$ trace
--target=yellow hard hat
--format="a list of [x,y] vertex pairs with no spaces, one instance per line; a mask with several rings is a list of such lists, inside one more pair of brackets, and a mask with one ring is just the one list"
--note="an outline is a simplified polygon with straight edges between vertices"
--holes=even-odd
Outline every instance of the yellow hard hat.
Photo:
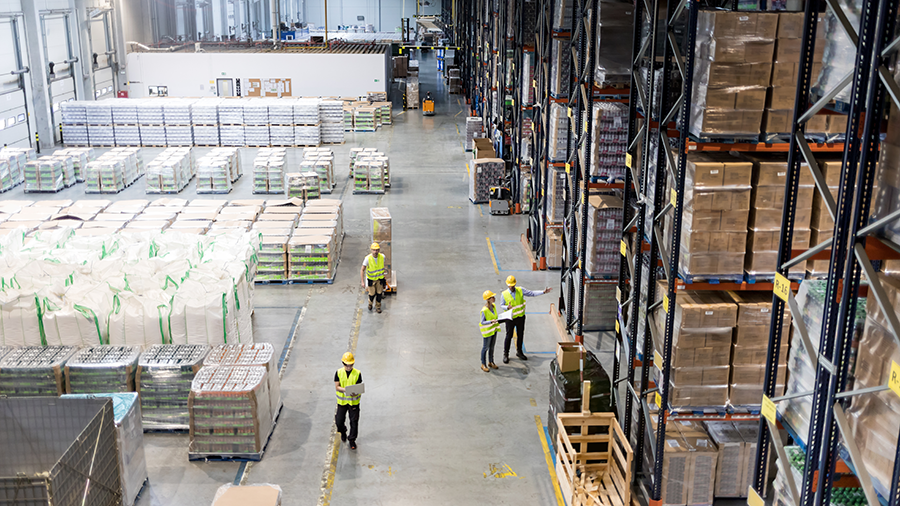
[[483,298],[485,301],[493,297],[495,297],[495,295],[492,291],[488,290],[487,290],[483,292]]
[[355,363],[355,358],[352,352],[347,352],[343,354],[342,359],[343,364],[352,365]]
[[511,275],[506,278],[506,282],[507,286],[512,286],[516,285],[516,280],[515,276]]
[[380,249],[380,245],[376,242],[373,242],[370,247],[370,249]]

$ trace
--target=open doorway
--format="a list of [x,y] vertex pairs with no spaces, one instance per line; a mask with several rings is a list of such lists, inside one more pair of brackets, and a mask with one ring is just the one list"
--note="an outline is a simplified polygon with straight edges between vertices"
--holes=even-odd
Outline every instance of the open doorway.
[[234,92],[234,83],[233,79],[229,78],[217,78],[217,95],[220,97],[231,97],[236,96]]

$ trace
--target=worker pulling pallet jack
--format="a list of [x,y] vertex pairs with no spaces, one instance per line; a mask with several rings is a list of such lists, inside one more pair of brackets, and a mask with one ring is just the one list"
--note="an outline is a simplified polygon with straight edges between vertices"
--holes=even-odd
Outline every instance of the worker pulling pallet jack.
[[377,313],[382,313],[382,299],[386,286],[385,275],[386,271],[385,266],[385,256],[380,251],[380,246],[377,242],[373,242],[370,247],[372,252],[365,257],[362,264],[360,277],[362,287],[368,291],[369,300],[368,305],[369,312],[373,309],[373,300],[375,303],[375,308]]

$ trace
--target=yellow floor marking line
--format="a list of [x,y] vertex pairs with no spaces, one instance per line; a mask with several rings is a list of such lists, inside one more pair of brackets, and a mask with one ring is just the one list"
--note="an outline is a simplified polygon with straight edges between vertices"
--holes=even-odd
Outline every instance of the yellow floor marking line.
[[530,398],[530,403],[532,407],[536,407],[536,400],[534,398]]
[[[340,441],[336,426],[332,423],[331,427],[329,448],[327,452],[328,458],[323,473],[322,481],[320,486],[321,494],[317,502],[317,506],[329,506],[331,499],[340,447]],[[358,297],[356,303],[356,312],[354,324],[351,330],[348,345],[348,351],[355,353],[357,347],[361,323],[362,311],[362,305],[364,290],[360,287]]]
[[564,502],[555,470],[553,465],[553,461],[550,452],[545,436],[544,429],[539,415],[535,415],[534,419],[536,424],[547,465],[557,501],[558,506],[564,506]]
[[[493,264],[494,269],[496,274],[499,275],[499,270],[497,262],[494,253],[494,249],[492,246],[491,240],[487,236],[486,239],[488,247]],[[480,205],[479,208],[480,210]]]
[[482,205],[479,204],[478,207],[479,213],[482,218],[483,216],[483,210]]
[[455,116],[454,114],[454,117],[458,117],[460,113],[461,114],[464,111],[460,110]]
[[495,464],[491,463],[489,466],[489,471],[484,473],[483,473],[485,478],[489,477],[495,478],[499,478],[518,477],[518,475],[512,470],[508,464]]

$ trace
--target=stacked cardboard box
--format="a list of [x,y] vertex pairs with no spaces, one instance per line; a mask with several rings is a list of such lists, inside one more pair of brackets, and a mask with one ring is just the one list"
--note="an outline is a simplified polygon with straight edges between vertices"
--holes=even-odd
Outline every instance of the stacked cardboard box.
[[234,367],[239,366],[265,366],[270,410],[274,422],[282,406],[282,401],[280,393],[280,379],[275,350],[271,343],[257,343],[255,344],[222,344],[211,349],[204,361],[204,366]]
[[383,161],[374,159],[373,157],[368,157],[364,158],[357,158],[354,165],[353,173],[354,183],[353,194],[366,193],[384,193],[385,189],[384,181],[385,179],[385,165]]
[[[670,367],[670,377],[669,404],[674,408],[683,407],[725,406],[728,396],[729,367],[732,343],[732,334],[737,318],[738,307],[722,292],[680,292],[674,301],[669,303],[669,311],[675,311]],[[653,335],[655,351],[661,356],[664,344],[659,340],[664,336],[665,313],[660,312],[653,315],[657,330]],[[664,293],[667,289],[665,282],[658,282],[657,293]]]
[[763,111],[766,105],[766,87],[769,85],[779,16],[773,13],[704,11],[699,14],[697,36],[695,48],[696,64],[694,68],[690,130],[691,134],[700,137],[729,135],[754,136],[759,135]]
[[188,404],[190,415],[190,434],[189,455],[192,459],[207,456],[248,456],[261,455],[273,427],[266,366],[204,366],[197,374],[192,383]]
[[599,277],[618,276],[620,254],[619,247],[621,238],[623,201],[617,197],[609,195],[596,195],[589,197],[588,228],[586,247],[586,258],[584,270],[588,276]]
[[209,351],[209,347],[205,345],[168,345],[156,344],[144,351],[139,358],[136,379],[136,390],[140,395],[142,422],[145,427],[153,429],[187,429],[189,425],[188,400],[192,380],[203,364],[203,360]]
[[[828,207],[819,190],[815,189],[813,196],[810,227],[811,229],[809,246],[812,247],[829,240],[833,237],[834,225],[834,220]],[[817,155],[817,160],[828,191],[836,204],[838,193],[842,160],[838,157],[823,155]],[[826,260],[809,260],[806,264],[806,270],[810,278],[820,278],[827,275],[830,261]],[[886,179],[876,177],[875,185],[882,189],[887,183]],[[876,198],[872,216],[879,216],[879,202],[885,203]],[[882,144],[882,159],[885,152],[891,148],[888,144]],[[883,166],[879,164],[879,170]]]
[[505,163],[502,159],[494,158],[484,158],[470,161],[469,194],[469,200],[474,203],[487,203],[489,200],[491,187],[501,186],[505,173]]
[[545,251],[547,267],[554,269],[562,268],[562,259],[563,248],[562,240],[563,234],[563,225],[548,225],[546,229],[546,240]]
[[[755,277],[769,278],[774,276],[777,266],[777,258],[782,226],[786,177],[788,168],[786,155],[759,155],[743,157],[753,163],[751,210],[748,225],[747,253],[744,267],[748,274]],[[798,190],[794,197],[796,203],[792,249],[808,249],[810,242],[810,228],[811,212],[815,190],[813,178],[807,167],[801,167]],[[790,270],[789,277],[798,279],[803,277],[804,265],[797,265]]]
[[[679,268],[680,273],[688,279],[739,278],[743,276],[748,217],[750,212],[751,188],[751,163],[728,155],[697,154],[688,156],[684,199]],[[671,234],[671,218],[666,219],[667,239]]]
[[[891,478],[900,427],[900,400],[893,392],[883,391],[875,394],[853,397],[848,414],[851,430],[862,455],[862,462],[871,475],[876,490],[884,497],[889,497],[891,489]],[[892,364],[900,362],[900,351],[885,313],[877,303],[867,305],[868,310],[856,360],[854,389],[877,387],[887,384],[892,373]],[[890,305],[896,312],[900,307],[900,279],[880,273],[878,277],[887,296],[886,305]]]
[[191,148],[184,147],[182,148],[167,148],[151,162],[147,165],[146,184],[146,193],[177,193],[184,189],[196,173],[196,166]]
[[[891,102],[889,118],[885,140],[881,145],[881,152],[877,168],[876,179],[877,188],[873,202],[872,210],[873,220],[881,219],[900,208],[900,111],[895,104]],[[884,238],[896,244],[900,243],[900,223],[895,219],[878,234]],[[900,72],[900,65],[895,71],[894,79],[897,79]]]
[[[738,306],[737,326],[734,333],[731,357],[731,374],[729,388],[729,403],[735,406],[753,406],[761,403],[765,378],[765,370],[771,318],[772,295],[759,292],[729,292],[732,299]],[[780,395],[783,390],[786,379],[789,340],[791,327],[791,314],[786,310],[783,320],[781,347],[779,351],[779,361],[775,394]]]
[[298,228],[287,244],[288,260],[288,280],[333,280],[339,257],[338,237],[335,233],[335,228]]
[[715,473],[715,498],[741,498],[746,497],[753,478],[759,424],[755,421],[707,421],[705,425],[710,438],[715,444],[718,450],[718,455]]
[[466,138],[465,149],[471,152],[474,148],[474,138],[483,136],[483,125],[481,117],[470,117],[466,117]]
[[66,392],[66,385],[65,364],[77,353],[77,348],[70,346],[26,346],[13,349],[0,360],[0,395],[10,397],[58,396]]
[[392,271],[392,220],[390,212],[388,208],[370,208],[370,216],[372,228],[372,241],[377,242],[380,246],[380,251],[385,257],[385,267],[386,277],[390,282]]
[[135,378],[140,350],[140,346],[117,346],[103,345],[83,349],[66,362],[65,368],[67,380],[66,387],[66,393],[135,392]]
[[582,323],[584,331],[601,331],[614,330],[618,305],[616,301],[616,283],[613,279],[600,281],[590,280],[585,280],[584,310],[582,318]]
[[[663,504],[672,506],[695,505],[712,505],[714,496],[715,476],[719,454],[718,449],[700,423],[687,421],[669,421],[666,425],[663,461],[661,498]],[[653,424],[656,431],[655,414]]]
[[[317,173],[313,171],[304,171],[306,172],[289,173],[285,174],[285,190],[287,198],[299,198],[305,201],[311,199],[315,199],[319,197],[319,179]],[[301,163],[301,170],[303,169]]]

